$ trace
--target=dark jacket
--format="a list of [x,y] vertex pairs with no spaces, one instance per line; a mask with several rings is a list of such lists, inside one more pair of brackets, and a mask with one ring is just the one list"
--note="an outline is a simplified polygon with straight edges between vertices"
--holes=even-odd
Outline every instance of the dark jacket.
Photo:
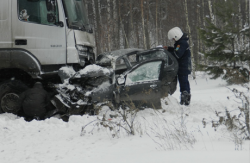
[[191,66],[192,68],[191,61],[191,55],[188,42],[189,38],[188,38],[187,34],[184,33],[182,37],[177,41],[175,42],[174,47],[168,47],[168,51],[169,51],[175,56],[178,61],[179,65],[178,75],[186,75],[191,74]]
[[33,88],[29,89],[22,93],[20,97],[20,101],[22,104],[23,109],[24,113],[28,116],[34,117],[35,116],[40,117],[44,117],[46,113],[46,106],[50,103],[48,93],[44,90],[41,84],[35,84]]

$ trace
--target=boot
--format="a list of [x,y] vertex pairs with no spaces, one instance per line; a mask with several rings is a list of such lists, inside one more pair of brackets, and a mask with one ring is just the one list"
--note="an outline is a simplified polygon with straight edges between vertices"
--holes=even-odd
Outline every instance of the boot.
[[191,97],[191,93],[190,95],[187,91],[183,91],[181,95],[181,99],[180,103],[181,105],[185,105],[188,106],[190,103]]
[[189,95],[186,95],[186,100],[184,105],[188,106],[190,104],[191,98],[191,94],[187,94]]

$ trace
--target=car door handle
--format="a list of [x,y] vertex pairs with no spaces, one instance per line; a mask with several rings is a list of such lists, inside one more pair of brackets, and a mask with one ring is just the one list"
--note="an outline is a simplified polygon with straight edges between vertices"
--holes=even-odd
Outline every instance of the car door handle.
[[25,39],[17,39],[19,40],[15,40],[15,45],[27,45],[27,40]]
[[157,88],[157,85],[155,84],[151,85],[150,84],[150,88],[155,89]]

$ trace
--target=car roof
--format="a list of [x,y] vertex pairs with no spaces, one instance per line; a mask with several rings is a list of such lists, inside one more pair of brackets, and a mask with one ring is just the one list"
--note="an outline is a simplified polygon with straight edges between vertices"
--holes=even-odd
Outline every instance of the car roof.
[[115,51],[106,52],[99,54],[96,60],[96,64],[103,66],[111,66],[111,60],[115,61],[116,60],[121,57],[132,54],[136,54],[135,53],[140,55],[151,51],[164,50],[164,49],[160,47],[155,47],[157,48],[154,48],[147,50],[136,48],[131,48],[115,50]]

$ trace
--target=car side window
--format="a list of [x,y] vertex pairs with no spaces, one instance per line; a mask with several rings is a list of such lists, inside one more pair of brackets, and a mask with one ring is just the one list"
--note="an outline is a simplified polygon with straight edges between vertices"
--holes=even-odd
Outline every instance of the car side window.
[[127,70],[127,66],[124,59],[123,58],[119,58],[121,59],[116,60],[115,65],[115,72],[117,75],[121,74],[125,71]]
[[[53,25],[57,22],[58,22],[59,17],[57,5],[55,0],[37,0],[33,1],[27,0],[19,0],[18,3],[18,14],[19,20],[27,22],[29,22],[46,25]],[[55,19],[53,22],[53,20],[49,22],[48,19],[48,15],[53,15]]]
[[163,58],[165,61],[165,65],[168,66],[172,64],[173,62],[171,58],[170,58],[168,54],[167,54],[163,51],[152,51],[142,54],[139,55],[139,61],[140,61],[156,58]]
[[123,58],[122,58],[116,61],[116,69],[121,69],[126,68],[126,66],[125,62]]
[[134,66],[137,62],[137,57],[136,59],[137,54],[133,54],[131,55],[130,55],[127,57],[132,66]]
[[127,73],[126,81],[125,85],[129,85],[134,84],[139,82],[152,81],[159,80],[160,72],[162,61],[152,61],[154,62],[149,62],[142,65],[137,68],[128,74]]

